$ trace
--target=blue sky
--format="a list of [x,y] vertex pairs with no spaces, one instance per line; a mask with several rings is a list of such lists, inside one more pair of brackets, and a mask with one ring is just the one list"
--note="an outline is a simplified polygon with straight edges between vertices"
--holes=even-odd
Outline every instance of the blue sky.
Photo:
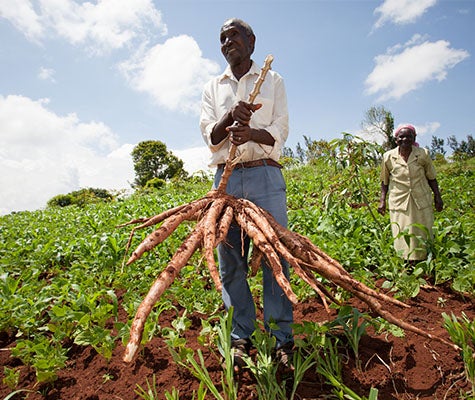
[[134,145],[143,140],[161,140],[182,159],[190,172],[206,168],[208,154],[198,127],[200,97],[203,84],[224,69],[225,63],[219,49],[219,29],[226,18],[235,17],[244,18],[253,28],[257,37],[254,59],[260,66],[268,53],[274,56],[273,68],[285,78],[290,117],[289,148],[303,142],[304,135],[316,140],[340,138],[342,131],[371,138],[361,131],[365,113],[371,106],[383,106],[393,114],[396,125],[408,122],[416,126],[420,145],[429,146],[433,135],[444,139],[454,134],[459,141],[474,133],[475,79],[475,0],[387,0],[383,1],[339,0],[234,1],[230,0],[88,0],[0,0],[0,214],[42,208],[52,196],[86,187],[128,189],[135,176],[130,153]]

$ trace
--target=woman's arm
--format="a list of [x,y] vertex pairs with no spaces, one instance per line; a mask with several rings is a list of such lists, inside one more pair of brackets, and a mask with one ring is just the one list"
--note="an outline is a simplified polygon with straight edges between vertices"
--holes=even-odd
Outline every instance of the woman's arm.
[[428,183],[430,187],[434,194],[434,196],[435,210],[439,212],[443,210],[443,203],[440,192],[437,180],[435,179],[431,179],[433,180],[428,180]]
[[381,182],[381,188],[380,203],[378,209],[378,213],[381,213],[379,214],[384,215],[386,211],[386,198],[389,186],[389,185],[384,184],[384,182]]

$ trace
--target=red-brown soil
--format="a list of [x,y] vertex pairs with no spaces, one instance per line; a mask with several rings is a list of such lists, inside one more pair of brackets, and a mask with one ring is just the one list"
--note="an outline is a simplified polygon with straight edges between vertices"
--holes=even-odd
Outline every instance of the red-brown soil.
[[[124,348],[121,344],[115,349],[112,359],[108,362],[91,348],[71,345],[67,367],[59,373],[58,381],[51,385],[35,384],[35,372],[11,356],[8,348],[14,346],[14,338],[0,334],[0,398],[3,399],[12,391],[2,383],[4,366],[11,368],[17,367],[21,370],[19,388],[32,389],[34,393],[20,393],[12,399],[44,400],[133,400],[142,398],[135,393],[138,385],[146,389],[154,374],[160,399],[165,399],[164,393],[174,387],[180,390],[180,399],[191,400],[200,383],[188,371],[175,365],[162,338],[155,338],[147,344],[134,362],[126,365],[122,360]],[[464,364],[459,354],[447,345],[407,332],[404,338],[397,338],[391,335],[375,335],[369,331],[361,340],[359,349],[362,368],[357,369],[349,346],[347,353],[349,357],[343,365],[343,379],[345,384],[360,395],[367,397],[372,386],[379,390],[378,400],[440,399],[451,400],[460,398],[460,391],[467,393],[470,389],[464,375]],[[417,297],[406,302],[412,307],[407,309],[391,306],[390,310],[397,316],[436,335],[449,339],[448,333],[443,327],[442,312],[459,314],[463,312],[471,319],[475,317],[474,299],[452,292],[447,285],[436,287],[428,286],[423,288]],[[220,362],[210,350],[198,344],[196,339],[201,329],[200,315],[196,314],[192,316],[193,325],[186,333],[187,345],[193,349],[201,348],[209,371],[216,384],[221,380]],[[298,389],[297,399],[328,399],[331,390],[314,371],[308,371]],[[328,316],[318,299],[311,299],[295,306],[295,322],[310,321],[323,321],[333,319],[335,315]],[[254,382],[249,372],[244,372],[240,377],[239,400],[257,399]],[[173,314],[161,314],[160,325],[169,327]],[[368,312],[368,307],[355,299],[349,302],[363,312]]]

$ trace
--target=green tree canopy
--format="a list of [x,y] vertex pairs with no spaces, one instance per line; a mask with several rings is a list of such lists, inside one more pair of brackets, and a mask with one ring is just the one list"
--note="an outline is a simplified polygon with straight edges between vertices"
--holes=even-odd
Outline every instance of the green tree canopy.
[[443,156],[445,156],[446,152],[444,148],[444,140],[443,138],[439,138],[435,136],[432,136],[430,151],[431,158],[434,159],[436,158],[437,154],[439,154]]
[[153,140],[139,142],[134,148],[131,154],[134,162],[135,177],[134,186],[142,188],[146,185],[149,180],[156,178],[166,181],[176,177],[186,177],[187,173],[183,168],[183,161],[181,160],[168,150],[164,142]]
[[475,156],[475,141],[472,135],[467,135],[467,141],[463,140],[459,143],[454,135],[452,135],[447,138],[448,145],[452,149],[453,153],[453,157],[458,160],[471,158]]

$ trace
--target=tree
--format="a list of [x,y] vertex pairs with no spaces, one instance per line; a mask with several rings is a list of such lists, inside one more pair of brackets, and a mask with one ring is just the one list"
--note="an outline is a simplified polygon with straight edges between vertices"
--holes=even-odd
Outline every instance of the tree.
[[393,134],[394,128],[394,119],[391,112],[385,109],[383,105],[378,107],[374,106],[366,111],[366,113],[362,125],[363,130],[370,134],[382,135],[385,141],[382,145],[385,150],[389,150],[398,146],[397,145]]
[[325,157],[331,158],[336,156],[336,153],[332,150],[331,146],[327,141],[323,140],[314,140],[304,135],[305,146],[306,144],[305,159],[309,162],[312,160],[316,160],[320,158]]
[[441,155],[445,156],[446,152],[444,148],[444,139],[440,138],[435,137],[437,136],[432,136],[432,138],[430,150],[430,154],[432,159],[435,159],[437,154],[441,154]]
[[172,152],[168,151],[166,145],[160,141],[149,140],[138,143],[134,148],[131,154],[134,162],[135,177],[134,186],[141,188],[145,187],[149,180],[156,178],[166,181],[176,177],[186,177],[187,173],[183,168],[183,161],[176,157]]
[[289,147],[285,146],[282,150],[282,156],[283,158],[287,158],[291,159],[295,158],[294,151]]
[[459,143],[458,142],[454,135],[447,137],[447,142],[449,146],[453,151],[453,157],[456,159],[464,159],[471,158],[475,156],[475,141],[471,135],[467,135],[467,141],[463,140]]
[[303,163],[307,162],[308,163],[314,160],[324,157],[335,157],[336,154],[332,151],[330,144],[324,140],[314,140],[309,137],[304,135],[305,148],[299,143],[297,143],[296,152],[296,156],[299,161]]

